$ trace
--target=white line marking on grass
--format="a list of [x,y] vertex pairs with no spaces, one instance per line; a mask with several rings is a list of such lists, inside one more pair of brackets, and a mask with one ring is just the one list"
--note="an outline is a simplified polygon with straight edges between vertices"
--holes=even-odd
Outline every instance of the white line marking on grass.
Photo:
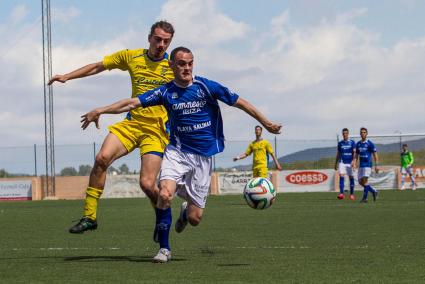
[[66,247],[51,247],[47,248],[13,248],[10,250],[15,251],[20,251],[33,250],[50,251],[54,251],[73,250],[121,250],[121,248],[114,247],[110,247],[102,248],[103,247],[97,248],[93,247],[89,248],[85,248],[71,247],[70,248]]
[[[371,247],[367,245],[355,245],[351,246],[347,245],[340,246],[318,247],[304,246],[306,245],[296,246],[290,245],[288,246],[236,246],[232,247],[226,246],[212,246],[193,248],[181,247],[178,249],[183,249],[196,250],[200,249],[219,250],[230,250],[234,249],[239,250],[262,250],[266,249],[279,250],[294,250],[301,249],[299,250],[312,249],[333,249],[338,250],[342,249],[359,250],[377,249],[382,247],[377,246]],[[14,248],[8,249],[6,248],[0,249],[0,251],[26,251],[30,250],[45,251],[98,251],[105,250],[103,251],[124,250],[134,250],[134,248],[102,247],[49,247],[45,248]],[[390,249],[399,249],[403,247],[400,245],[388,245],[383,248]],[[143,248],[139,247],[138,250],[147,250],[154,249],[156,248],[146,247]]]

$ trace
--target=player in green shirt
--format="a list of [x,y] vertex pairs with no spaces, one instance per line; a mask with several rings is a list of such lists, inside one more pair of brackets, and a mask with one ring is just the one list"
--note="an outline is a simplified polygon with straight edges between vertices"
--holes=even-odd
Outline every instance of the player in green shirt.
[[402,177],[401,186],[401,190],[405,190],[405,179],[407,174],[409,174],[411,180],[412,186],[412,190],[416,190],[415,177],[414,178],[413,168],[412,166],[414,162],[413,152],[408,151],[408,147],[407,143],[402,145],[401,160],[401,171]]

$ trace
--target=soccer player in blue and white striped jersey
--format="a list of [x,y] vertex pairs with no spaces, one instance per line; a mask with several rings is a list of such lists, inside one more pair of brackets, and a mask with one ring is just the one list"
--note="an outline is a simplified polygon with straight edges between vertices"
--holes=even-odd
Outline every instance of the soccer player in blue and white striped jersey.
[[338,142],[336,159],[335,164],[335,169],[339,174],[339,186],[340,192],[337,198],[340,199],[344,199],[344,179],[345,175],[348,175],[350,184],[350,199],[354,201],[355,200],[354,193],[354,182],[353,169],[355,161],[354,162],[355,143],[353,140],[349,139],[349,131],[346,127],[342,130],[343,140]]
[[358,170],[358,178],[359,184],[364,187],[364,193],[361,202],[367,203],[368,192],[371,192],[373,196],[373,200],[376,201],[378,191],[368,184],[368,179],[372,172],[372,156],[374,161],[375,171],[377,173],[379,172],[378,165],[378,159],[377,150],[373,142],[367,139],[368,130],[366,128],[362,127],[360,131],[361,140],[357,142],[356,147],[356,160],[358,160],[359,169]]

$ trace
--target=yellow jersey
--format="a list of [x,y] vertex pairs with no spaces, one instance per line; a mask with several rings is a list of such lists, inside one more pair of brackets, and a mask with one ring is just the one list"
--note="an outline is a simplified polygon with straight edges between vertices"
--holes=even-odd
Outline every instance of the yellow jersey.
[[[148,49],[139,49],[129,50],[127,49],[105,56],[103,60],[104,67],[109,70],[118,69],[129,72],[131,78],[132,88],[132,98],[138,95],[158,87],[173,80],[174,76],[172,71],[168,64],[168,54],[166,54],[162,60],[154,61],[148,57]],[[161,119],[165,123],[167,120],[167,112],[163,106],[155,106],[147,108],[138,108],[133,110],[128,114],[127,118],[137,120],[149,118]]]
[[268,163],[269,159],[268,158],[268,154],[272,154],[273,153],[273,149],[269,141],[263,139],[259,141],[254,141],[250,143],[246,151],[245,152],[246,155],[251,155],[249,154],[253,153],[253,169],[258,168],[267,168]]

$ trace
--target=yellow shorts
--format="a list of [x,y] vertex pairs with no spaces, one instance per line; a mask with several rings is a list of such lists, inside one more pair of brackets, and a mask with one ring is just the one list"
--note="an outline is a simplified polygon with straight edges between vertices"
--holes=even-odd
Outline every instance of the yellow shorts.
[[256,177],[268,178],[268,168],[266,167],[262,167],[260,168],[254,168],[253,171],[253,175],[254,179]]
[[128,151],[131,152],[138,147],[140,151],[141,156],[150,152],[156,152],[163,153],[166,146],[169,142],[169,136],[166,132],[165,128],[165,124],[161,118],[144,118],[143,121],[126,119],[110,126],[108,128],[111,133],[117,136]]

